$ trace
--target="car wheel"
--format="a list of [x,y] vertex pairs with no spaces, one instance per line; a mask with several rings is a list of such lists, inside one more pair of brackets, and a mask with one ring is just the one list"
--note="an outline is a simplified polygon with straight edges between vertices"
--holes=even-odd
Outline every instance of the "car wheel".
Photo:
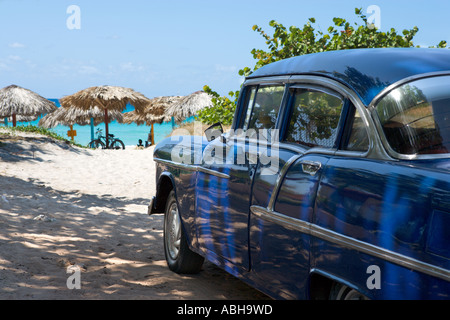
[[184,230],[181,221],[177,203],[174,192],[172,190],[167,199],[164,221],[164,247],[166,259],[169,269],[177,273],[191,274],[199,272],[203,264],[204,258],[189,249]]
[[345,285],[339,283],[335,283],[332,288],[330,294],[330,300],[369,300],[367,297],[358,291]]

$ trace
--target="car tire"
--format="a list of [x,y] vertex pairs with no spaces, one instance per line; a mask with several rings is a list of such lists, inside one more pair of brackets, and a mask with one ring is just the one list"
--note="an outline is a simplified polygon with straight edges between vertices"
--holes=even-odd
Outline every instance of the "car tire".
[[166,259],[169,269],[176,273],[185,274],[192,274],[197,273],[200,271],[204,261],[204,258],[191,250],[190,250],[182,224],[174,191],[172,190],[169,195],[166,204],[166,208],[164,218],[164,250]]
[[369,300],[367,297],[358,291],[348,286],[339,283],[335,283],[332,287],[329,298],[331,300]]

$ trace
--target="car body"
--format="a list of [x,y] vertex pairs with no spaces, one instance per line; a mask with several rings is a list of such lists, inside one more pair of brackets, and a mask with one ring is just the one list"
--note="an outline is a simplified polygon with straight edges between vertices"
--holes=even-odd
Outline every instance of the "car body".
[[[305,55],[276,62],[261,68],[246,78],[239,97],[231,132],[215,134],[213,139],[190,136],[173,136],[159,143],[155,150],[157,192],[149,207],[149,214],[166,214],[165,233],[166,254],[171,269],[177,272],[196,272],[205,258],[275,299],[316,299],[320,298],[347,299],[449,299],[450,293],[450,51],[442,49],[390,49],[354,49]],[[193,268],[180,269],[180,240],[184,243],[183,255]]]

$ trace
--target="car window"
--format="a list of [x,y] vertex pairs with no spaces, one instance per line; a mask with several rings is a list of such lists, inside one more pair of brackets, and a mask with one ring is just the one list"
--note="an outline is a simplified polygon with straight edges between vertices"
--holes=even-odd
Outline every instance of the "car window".
[[250,105],[247,113],[248,117],[244,125],[244,130],[253,129],[257,130],[266,129],[274,129],[284,92],[284,86],[260,86],[257,91],[253,100],[253,105],[249,113]]
[[321,146],[329,148],[334,146],[336,139],[339,120],[343,105],[343,100],[334,95],[324,92],[306,89],[295,89],[293,103],[289,125],[284,141],[303,145],[309,147]]
[[246,105],[247,107],[245,116],[244,121],[243,128],[248,128],[248,126],[252,112],[253,107],[256,94],[257,88],[258,87],[255,86],[247,88],[247,98]]
[[391,148],[397,153],[408,155],[439,154],[450,153],[450,92],[448,89],[450,86],[450,76],[442,76],[413,81],[395,89],[383,98],[376,106],[376,111],[386,138]]
[[348,123],[349,131],[346,137],[346,140],[342,149],[350,151],[361,151],[359,152],[367,151],[369,147],[369,138],[367,132],[366,127],[363,120],[360,115],[358,110],[352,105],[349,112]]

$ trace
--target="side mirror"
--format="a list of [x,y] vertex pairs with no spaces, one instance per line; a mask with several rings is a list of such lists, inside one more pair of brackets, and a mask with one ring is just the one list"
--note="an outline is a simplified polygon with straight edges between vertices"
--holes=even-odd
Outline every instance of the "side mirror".
[[208,141],[210,142],[218,137],[222,134],[223,134],[223,128],[220,122],[219,122],[217,123],[216,123],[207,128],[204,132]]

